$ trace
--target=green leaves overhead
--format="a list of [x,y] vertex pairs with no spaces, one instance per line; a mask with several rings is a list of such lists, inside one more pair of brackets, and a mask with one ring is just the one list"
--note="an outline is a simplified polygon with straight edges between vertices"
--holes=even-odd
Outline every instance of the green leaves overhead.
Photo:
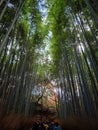
[[[57,86],[57,91],[58,99],[57,108],[60,116],[65,118],[68,115],[75,115],[79,116],[83,114],[92,117],[96,117],[97,113],[98,105],[98,76],[97,72],[98,68],[98,22],[98,16],[97,9],[95,5],[96,1],[86,0],[22,0],[18,0],[17,2],[14,0],[10,0],[7,6],[5,0],[1,7],[1,11],[2,17],[0,23],[0,55],[1,53],[0,62],[0,78],[2,82],[0,88],[0,97],[4,102],[0,107],[5,114],[13,110],[20,113],[23,112],[27,115],[29,114],[29,107],[31,102],[32,96],[32,89],[46,79],[51,82],[53,80]],[[12,96],[14,101],[11,103]],[[3,108],[5,108],[5,112],[4,112]]]

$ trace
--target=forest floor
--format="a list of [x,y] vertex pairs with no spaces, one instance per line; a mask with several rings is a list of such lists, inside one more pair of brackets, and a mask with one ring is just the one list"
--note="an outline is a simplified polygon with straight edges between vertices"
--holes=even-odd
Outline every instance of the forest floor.
[[47,121],[45,120],[52,122],[50,121],[58,122],[61,126],[62,130],[98,130],[98,120],[84,118],[74,117],[68,117],[67,119],[63,120],[60,119],[56,117],[52,117],[46,116],[48,117],[41,115],[43,116],[37,115],[36,115],[32,117],[26,117],[22,115],[12,114],[13,113],[9,114],[4,117],[0,118],[0,130],[22,130],[24,129],[21,129],[21,126],[24,126],[25,129],[24,130],[30,130],[31,127],[32,129],[32,124],[37,121]]

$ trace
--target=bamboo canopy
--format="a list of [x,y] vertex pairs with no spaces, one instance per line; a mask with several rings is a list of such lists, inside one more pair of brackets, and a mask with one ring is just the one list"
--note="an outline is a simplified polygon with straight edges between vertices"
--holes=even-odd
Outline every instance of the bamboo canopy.
[[98,1],[96,0],[31,0],[1,0],[0,3],[0,115],[3,116],[12,112],[14,113],[21,114],[28,116],[33,116],[35,112],[46,111],[54,113],[61,119],[65,119],[70,116],[88,117],[98,119],[98,53]]

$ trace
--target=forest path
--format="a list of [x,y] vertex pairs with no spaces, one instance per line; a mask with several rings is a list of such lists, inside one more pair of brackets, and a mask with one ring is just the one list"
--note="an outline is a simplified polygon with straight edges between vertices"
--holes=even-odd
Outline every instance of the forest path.
[[64,120],[64,119],[62,120],[56,117],[54,118],[53,119],[51,115],[51,117],[47,117],[43,115],[42,114],[42,118],[40,115],[36,115],[32,117],[27,117],[22,115],[16,114],[9,114],[2,118],[0,118],[0,130],[31,130],[32,127],[34,122],[40,122],[40,123],[44,121],[45,122],[58,122],[60,125],[62,129],[63,130],[98,130],[98,120],[92,119],[92,120],[87,118],[71,117],[68,118]]

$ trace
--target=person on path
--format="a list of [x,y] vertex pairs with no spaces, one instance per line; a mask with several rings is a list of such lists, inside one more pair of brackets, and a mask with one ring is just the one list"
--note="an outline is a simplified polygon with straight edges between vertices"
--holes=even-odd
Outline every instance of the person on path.
[[60,125],[56,122],[53,130],[61,130],[61,129]]
[[39,130],[46,130],[43,123],[40,123],[39,126]]
[[47,130],[54,130],[55,128],[55,123],[53,122],[51,122],[49,126],[49,129]]
[[48,123],[44,123],[45,130],[48,130],[49,126]]

